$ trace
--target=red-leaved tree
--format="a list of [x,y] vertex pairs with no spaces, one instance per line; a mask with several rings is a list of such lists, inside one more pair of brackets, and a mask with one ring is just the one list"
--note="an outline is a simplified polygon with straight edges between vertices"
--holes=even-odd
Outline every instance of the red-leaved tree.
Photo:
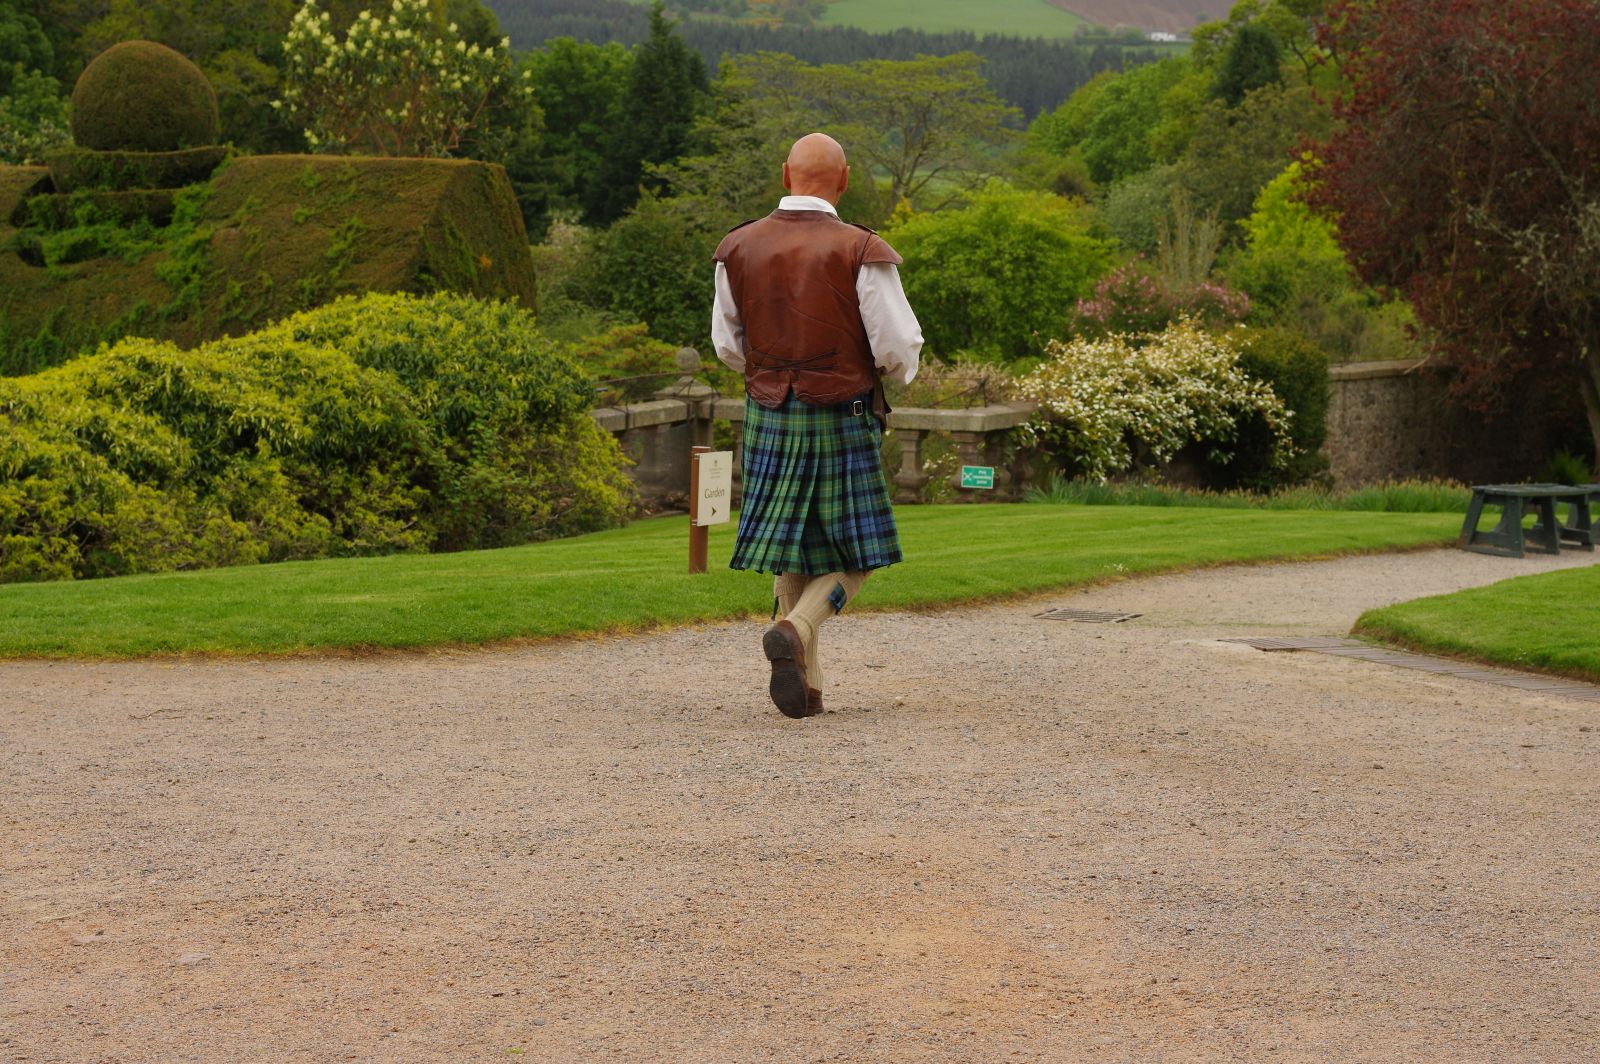
[[1581,391],[1600,465],[1600,0],[1333,0],[1320,32],[1322,45],[1339,62],[1347,89],[1334,103],[1339,130],[1314,150],[1321,160],[1314,201],[1337,216],[1342,243],[1365,281],[1403,291],[1443,351],[1465,369],[1465,379],[1490,388],[1525,372],[1563,374]]

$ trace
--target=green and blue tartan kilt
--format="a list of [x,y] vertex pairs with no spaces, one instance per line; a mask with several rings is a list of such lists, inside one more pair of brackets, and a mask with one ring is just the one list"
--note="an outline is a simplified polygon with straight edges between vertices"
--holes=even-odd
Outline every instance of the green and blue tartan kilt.
[[901,561],[902,557],[880,455],[882,429],[870,409],[869,398],[827,406],[810,405],[790,395],[779,409],[770,410],[746,397],[741,511],[731,569],[821,575],[832,572],[873,570]]

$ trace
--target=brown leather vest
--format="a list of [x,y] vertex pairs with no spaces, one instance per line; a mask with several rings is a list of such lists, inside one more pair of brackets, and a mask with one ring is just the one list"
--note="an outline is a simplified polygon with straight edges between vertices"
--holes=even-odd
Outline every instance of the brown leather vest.
[[750,397],[767,409],[781,406],[791,391],[799,400],[816,405],[831,405],[860,397],[876,387],[878,375],[858,304],[855,279],[864,262],[902,262],[890,246],[868,228],[846,223],[826,211],[779,211],[735,228],[723,239],[714,256],[724,267],[744,332],[746,389]]

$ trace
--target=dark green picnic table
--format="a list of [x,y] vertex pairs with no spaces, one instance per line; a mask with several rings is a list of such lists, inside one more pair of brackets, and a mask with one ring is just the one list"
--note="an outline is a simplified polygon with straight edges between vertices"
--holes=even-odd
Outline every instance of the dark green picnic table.
[[[1523,557],[1528,550],[1558,555],[1563,544],[1593,552],[1597,533],[1595,514],[1600,508],[1600,485],[1504,484],[1500,485],[1475,485],[1458,544],[1465,549],[1498,556]],[[1482,531],[1478,526],[1485,506],[1501,507],[1500,519],[1494,527]],[[1525,529],[1524,520],[1530,513],[1537,517],[1533,524]],[[1564,505],[1567,509],[1566,520],[1561,519],[1557,508]]]

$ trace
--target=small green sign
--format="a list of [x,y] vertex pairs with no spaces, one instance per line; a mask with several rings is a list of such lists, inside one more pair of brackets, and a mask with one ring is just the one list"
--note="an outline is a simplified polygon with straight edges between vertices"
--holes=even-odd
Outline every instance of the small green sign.
[[961,466],[961,488],[966,489],[994,489],[994,468],[982,466],[965,466]]

